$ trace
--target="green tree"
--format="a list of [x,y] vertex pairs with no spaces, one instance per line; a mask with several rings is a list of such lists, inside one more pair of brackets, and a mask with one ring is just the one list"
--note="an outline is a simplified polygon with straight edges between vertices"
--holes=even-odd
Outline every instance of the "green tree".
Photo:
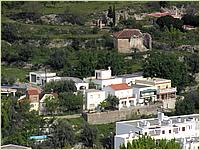
[[101,30],[97,27],[94,27],[92,30],[93,35],[94,34],[99,34],[97,33]]
[[47,97],[44,101],[46,110],[47,112],[48,113],[49,112],[52,116],[58,109],[59,103],[58,98],[51,97]]
[[64,93],[60,93],[58,99],[59,97],[59,107],[62,112],[69,112],[69,113],[73,112],[80,113],[82,109],[83,101],[83,97],[81,93],[79,93],[76,95],[72,93],[68,92],[62,92]]
[[196,109],[197,111],[199,104],[198,100],[199,98],[199,97],[197,93],[196,94],[190,93],[188,94],[186,94],[185,98],[182,100],[177,100],[175,104],[175,111],[176,115],[184,115],[196,113],[195,110]]
[[193,54],[188,54],[188,55],[184,57],[184,59],[187,64],[189,68],[189,72],[193,74],[194,76],[194,74],[199,72],[199,58],[198,54],[192,53]]
[[62,80],[60,81],[53,81],[45,84],[44,91],[47,93],[54,92],[58,93],[65,92],[76,92],[77,89],[76,88],[74,81],[70,80]]
[[54,147],[55,148],[59,148],[61,149],[65,147],[65,149],[67,145],[68,147],[68,148],[74,145],[75,143],[75,135],[73,130],[71,126],[67,121],[62,119],[59,119],[55,121],[57,123],[54,123],[52,129],[53,127],[52,137],[51,141]]
[[182,38],[184,34],[178,29],[171,27],[169,30],[167,29],[168,30],[164,32],[164,36],[163,34],[165,40],[168,41],[171,47],[174,48],[180,45],[180,41],[182,41]]
[[187,72],[188,67],[187,66],[184,62],[180,62],[176,56],[172,54],[157,52],[159,51],[151,51],[148,55],[148,57],[144,60],[143,67],[143,73],[144,77],[158,77],[162,78],[169,79],[172,81],[172,86],[176,86],[178,88],[178,92],[188,85],[191,81],[191,79],[188,70]]
[[169,7],[170,3],[169,1],[160,1],[159,3],[160,7],[166,8],[164,7]]
[[109,104],[107,109],[112,109],[112,110],[116,109],[119,104],[119,99],[115,96],[110,95],[104,100],[107,101]]
[[108,12],[107,16],[110,18],[114,17],[113,16],[112,6],[109,6]]
[[116,17],[115,8],[115,4],[113,7],[113,17],[112,15],[113,20],[113,24],[115,27],[116,23]]
[[181,148],[180,144],[175,141],[175,139],[170,140],[162,139],[158,142],[157,142],[152,138],[148,136],[143,136],[141,137],[137,138],[139,139],[132,140],[132,143],[128,142],[127,145],[123,144],[120,147],[120,149],[181,149]]
[[92,126],[87,123],[86,122],[83,126],[83,129],[81,133],[81,140],[85,146],[89,147],[90,148],[94,148],[97,143],[98,133],[98,129],[96,127]]
[[191,15],[187,14],[185,15],[180,19],[183,20],[185,25],[190,25],[196,27],[200,26],[199,25],[199,16],[195,15]]
[[38,112],[34,111],[29,112],[30,108],[30,103],[26,100],[20,102],[20,103],[13,97],[2,97],[1,102],[2,106],[1,108],[2,112],[1,116],[2,126],[2,144],[8,144],[10,143],[22,145],[29,145],[33,142],[28,140],[29,137],[33,135],[37,135],[42,133],[42,129],[44,125],[43,122],[43,118],[38,115]]
[[48,63],[51,67],[57,70],[64,68],[64,66],[68,61],[68,54],[66,50],[60,49],[61,50],[56,50],[51,54],[50,55]]
[[164,17],[159,17],[156,21],[156,23],[161,27],[159,28],[164,28],[166,26],[169,30],[171,27],[172,26],[177,29],[182,30],[183,22],[182,20],[175,18],[174,18],[171,16],[162,16]]

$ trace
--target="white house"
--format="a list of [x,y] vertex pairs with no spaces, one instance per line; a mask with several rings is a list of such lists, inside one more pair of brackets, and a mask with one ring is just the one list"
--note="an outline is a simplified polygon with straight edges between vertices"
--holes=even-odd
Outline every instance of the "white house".
[[130,85],[135,84],[135,80],[143,79],[142,73],[143,74],[142,72],[137,72],[135,73],[129,74],[119,75],[116,77],[121,78],[122,78],[122,83],[126,83]]
[[[114,141],[114,148],[117,149],[124,143],[126,146],[128,141],[132,141],[133,139],[137,139],[139,136],[146,135],[150,136],[156,140],[163,139],[171,140],[171,139],[175,138],[182,146],[182,148],[190,148],[195,149],[199,148],[199,114],[184,115],[180,116],[175,116],[169,117],[164,115],[164,113],[158,112],[158,118],[144,119],[127,121],[117,122],[116,125],[116,135]],[[193,142],[193,144],[189,144],[188,141]]]
[[134,94],[133,95],[133,90],[131,86],[127,86],[129,85],[125,83],[120,83],[122,84],[113,84],[103,88],[103,92],[104,90],[106,94],[106,97],[108,97],[108,95],[112,95],[117,97],[118,99],[119,97],[119,107],[118,105],[119,110],[123,108],[127,108],[129,107],[136,106],[136,98]]
[[39,107],[39,115],[42,115],[47,113],[46,110],[46,106],[45,99],[49,98],[52,99],[56,97],[57,96],[59,96],[55,93],[52,93],[48,94],[44,94],[40,100]]
[[31,72],[29,73],[29,77],[30,83],[41,85],[43,85],[46,83],[44,82],[48,82],[50,81],[55,80],[57,79],[56,74],[57,73],[49,73],[42,71],[38,71],[36,72]]
[[96,109],[99,104],[105,100],[105,91],[103,91],[95,89],[87,89],[85,92],[85,107],[86,105],[85,109],[88,110],[92,110]]
[[75,85],[78,91],[81,90],[83,90],[88,89],[89,85],[89,83],[87,83],[84,81],[78,78],[74,77],[62,77],[56,76],[56,73],[46,73],[42,71],[37,71],[39,72],[31,72],[29,73],[30,83],[41,85],[44,85],[46,80],[47,83],[53,81],[67,80],[71,80],[75,82]]
[[10,95],[8,94],[12,94],[14,97],[17,91],[18,90],[7,86],[1,86],[1,94],[4,95],[4,94],[8,96]]
[[142,106],[147,105],[150,103],[148,102],[153,102],[157,101],[157,91],[156,87],[151,86],[141,85],[134,84],[133,86],[132,84],[133,90],[133,92],[136,96],[137,94],[137,105]]
[[112,76],[112,73],[110,67],[108,67],[108,70],[103,69],[97,70],[95,70],[95,76],[93,77],[84,78],[84,82],[85,80],[88,84],[89,83],[91,82],[95,84],[97,89],[101,89],[100,90],[109,85],[114,84],[118,84],[122,83],[122,79],[123,78],[119,77]]

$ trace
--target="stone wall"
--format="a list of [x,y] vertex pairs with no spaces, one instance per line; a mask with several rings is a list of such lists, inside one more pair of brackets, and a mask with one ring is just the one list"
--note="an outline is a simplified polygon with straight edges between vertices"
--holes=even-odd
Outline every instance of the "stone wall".
[[111,111],[96,113],[84,113],[82,114],[85,120],[90,124],[103,124],[110,123],[122,120],[126,120],[132,117],[133,115],[138,114],[142,115],[143,114],[147,115],[152,114],[157,114],[158,109],[159,111],[159,106],[161,105],[153,105],[149,106],[139,106],[132,108],[134,109],[119,110],[121,111],[115,110],[117,111]]

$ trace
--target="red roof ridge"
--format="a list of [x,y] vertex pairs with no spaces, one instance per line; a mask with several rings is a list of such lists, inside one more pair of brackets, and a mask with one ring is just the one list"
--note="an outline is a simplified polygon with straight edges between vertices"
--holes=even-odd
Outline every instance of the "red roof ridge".
[[130,85],[129,87],[128,84],[124,83],[120,83],[122,84],[111,84],[110,87],[114,90],[124,90],[131,89]]
[[117,32],[113,34],[115,36],[113,37],[124,39],[130,39],[133,35],[140,36],[142,35],[141,31],[138,29],[124,29],[121,31]]

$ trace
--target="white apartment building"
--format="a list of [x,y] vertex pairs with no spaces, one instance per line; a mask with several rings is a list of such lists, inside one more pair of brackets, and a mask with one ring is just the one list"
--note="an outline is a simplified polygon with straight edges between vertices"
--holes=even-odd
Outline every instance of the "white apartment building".
[[30,72],[29,75],[29,79],[30,83],[41,85],[44,85],[45,83],[46,82],[50,82],[51,80],[55,80],[57,79],[56,74],[57,73],[47,73],[43,71],[38,71],[36,72]]
[[85,109],[88,110],[92,110],[96,109],[99,104],[105,100],[105,91],[103,91],[95,89],[88,89],[86,90],[85,91]]
[[138,80],[143,79],[142,73],[143,74],[142,72],[137,72],[135,73],[129,74],[119,75],[116,77],[121,78],[122,78],[122,83],[128,83],[126,84],[131,85],[135,84],[135,80]]
[[118,84],[122,83],[122,77],[118,77],[112,76],[112,73],[110,67],[108,67],[108,70],[103,69],[97,70],[95,70],[95,76],[93,77],[84,78],[83,80],[88,83],[90,83],[91,82],[95,84],[97,89],[101,89],[100,90],[109,85],[114,84]]
[[163,108],[170,109],[174,109],[175,107],[176,98],[176,94],[177,90],[176,87],[171,87],[171,80],[159,78],[142,78],[144,79],[139,79],[135,80],[135,83],[138,85],[143,85],[156,87],[157,91],[157,100],[163,102]]
[[137,105],[140,106],[149,105],[149,102],[153,102],[157,101],[157,91],[156,87],[151,86],[141,85],[134,84],[133,86],[132,84],[133,90],[133,92],[136,96],[137,94]]
[[45,80],[47,83],[52,81],[67,80],[71,80],[75,82],[75,85],[78,91],[80,90],[84,90],[89,88],[89,83],[87,83],[80,79],[75,77],[60,77],[56,76],[56,73],[46,73],[42,71],[37,71],[39,72],[30,72],[29,75],[30,83],[37,84],[43,86],[45,84]]
[[130,85],[135,84],[135,80],[138,79],[138,80],[143,78],[142,73],[142,72],[135,73],[131,74],[120,75],[116,76],[112,76],[112,71],[110,67],[109,66],[107,71],[106,69],[95,70],[95,76],[93,77],[89,77],[84,79],[84,81],[89,82],[87,83],[93,82],[96,86],[97,89],[103,89],[103,88],[112,84],[117,84],[126,83]]
[[104,90],[106,94],[106,98],[110,95],[117,96],[115,97],[119,98],[119,104],[118,106],[119,110],[123,108],[127,108],[129,107],[136,106],[136,98],[134,94],[133,95],[133,90],[131,86],[128,86],[128,84],[124,83],[120,84],[113,84],[103,88],[103,92]]
[[191,149],[195,149],[199,148],[199,114],[183,115],[179,116],[175,116],[169,117],[164,115],[164,113],[158,112],[158,118],[144,119],[127,121],[117,122],[116,125],[116,135],[114,141],[114,148],[117,149],[123,144],[127,145],[128,141],[132,141],[133,139],[137,139],[139,136],[146,135],[150,136],[156,140],[163,139],[171,140],[171,139],[175,138],[177,142],[179,142],[182,146],[182,148]]

